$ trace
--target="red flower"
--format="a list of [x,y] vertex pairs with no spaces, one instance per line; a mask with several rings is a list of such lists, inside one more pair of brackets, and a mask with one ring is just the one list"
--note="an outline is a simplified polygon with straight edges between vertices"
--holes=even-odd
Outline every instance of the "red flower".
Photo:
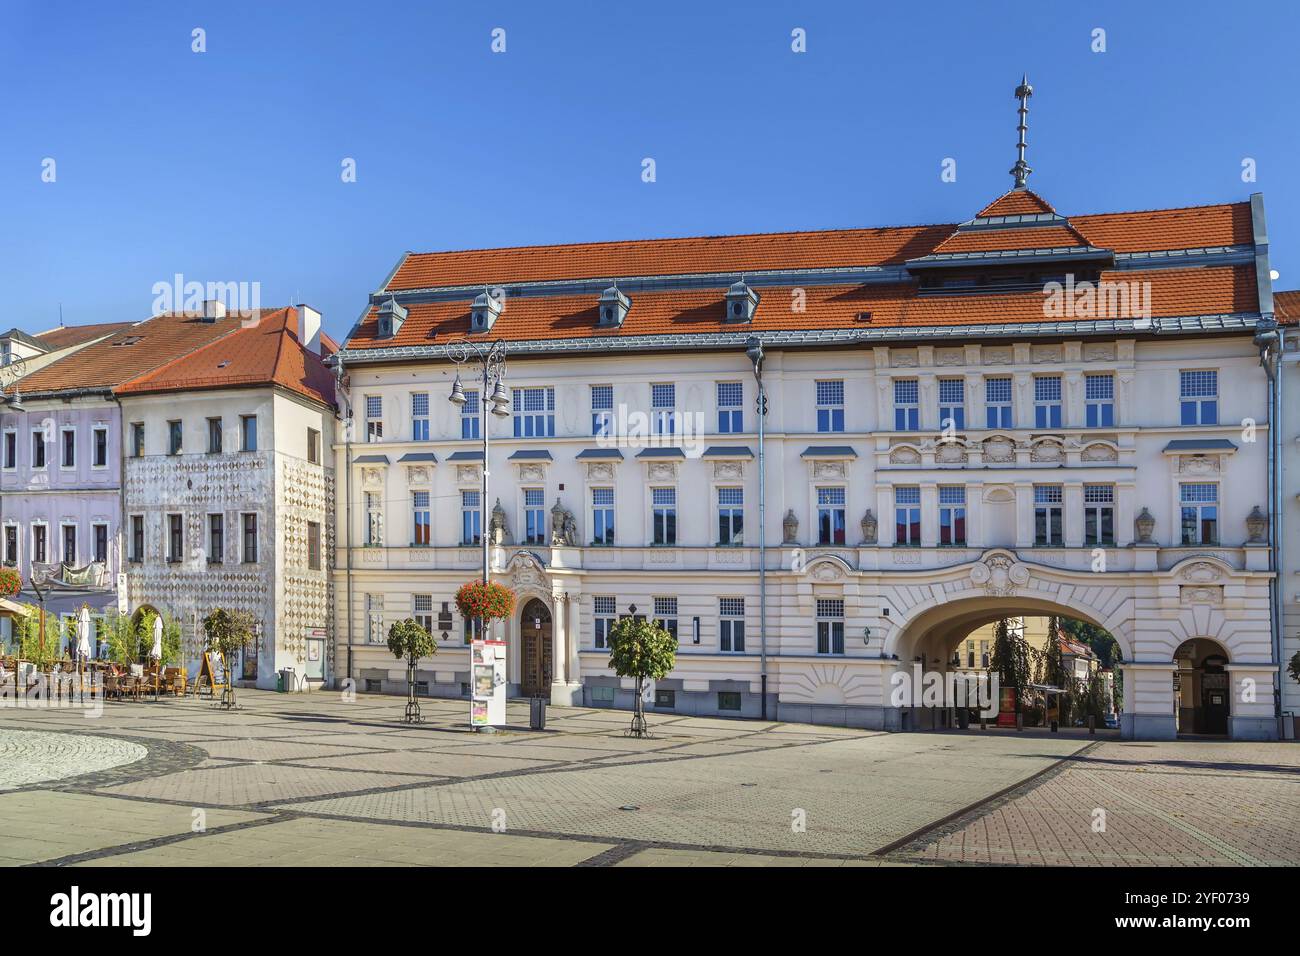
[[511,614],[514,606],[515,596],[511,590],[503,585],[493,582],[486,583],[475,581],[464,585],[458,590],[455,604],[463,617],[473,619],[483,618],[490,620],[506,618]]
[[9,598],[21,591],[22,583],[19,573],[14,568],[0,567],[0,597]]

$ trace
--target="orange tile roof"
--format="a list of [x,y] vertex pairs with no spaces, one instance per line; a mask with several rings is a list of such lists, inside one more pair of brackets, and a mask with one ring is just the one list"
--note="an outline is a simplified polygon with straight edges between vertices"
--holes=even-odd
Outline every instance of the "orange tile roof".
[[1044,213],[1055,213],[1054,208],[1033,191],[1026,188],[1010,190],[978,213],[976,218]]
[[933,252],[945,254],[980,251],[1043,249],[1068,247],[1081,248],[1089,245],[1078,232],[1064,225],[1052,225],[1020,228],[969,230],[956,232],[937,246]]
[[[300,346],[297,330],[298,312],[291,307],[271,311],[263,310],[259,321],[243,327],[118,386],[114,393],[124,396],[201,389],[214,389],[256,386],[279,386],[305,397],[330,405],[334,403],[334,378],[320,357]],[[321,335],[326,355],[338,349],[332,339]]]
[[239,328],[243,320],[234,314],[209,323],[195,313],[167,313],[136,323],[28,375],[18,381],[17,388],[24,393],[39,393],[81,389],[108,389],[211,342]]
[[134,322],[116,322],[73,326],[63,326],[42,332],[34,333],[34,337],[53,351],[74,346],[106,336],[135,324]]
[[1172,250],[1229,245],[1252,245],[1253,241],[1250,203],[1242,203],[1110,214],[1071,216],[1071,223],[1096,245],[1119,252],[1131,252]]
[[1274,291],[1274,303],[1275,317],[1279,324],[1292,325],[1300,321],[1300,290],[1291,290],[1287,291]]

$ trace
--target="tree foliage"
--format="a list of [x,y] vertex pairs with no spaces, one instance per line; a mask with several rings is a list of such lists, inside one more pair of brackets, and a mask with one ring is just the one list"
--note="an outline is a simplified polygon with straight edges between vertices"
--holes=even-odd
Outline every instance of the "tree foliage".
[[1290,658],[1287,669],[1289,674],[1294,681],[1300,684],[1300,650]]
[[610,651],[610,667],[618,676],[636,679],[634,716],[630,731],[634,736],[645,736],[647,732],[643,707],[643,695],[646,681],[661,679],[671,672],[675,664],[677,641],[668,631],[655,622],[629,617],[620,620],[611,628],[609,637]]
[[217,608],[208,614],[203,621],[206,650],[219,652],[227,668],[226,683],[223,689],[221,703],[225,708],[235,707],[235,693],[232,675],[228,673],[238,654],[255,642],[254,618],[248,611]]
[[1015,709],[1017,713],[1021,712],[1024,690],[1031,683],[1031,667],[1029,649],[1024,639],[1011,633],[1008,620],[1004,618],[998,621],[994,629],[994,640],[992,654],[990,661],[990,669],[998,674],[1000,686],[1014,690]]
[[396,658],[407,660],[409,667],[413,667],[420,658],[432,656],[437,651],[437,643],[427,630],[412,618],[395,622],[390,626],[387,639],[387,646]]

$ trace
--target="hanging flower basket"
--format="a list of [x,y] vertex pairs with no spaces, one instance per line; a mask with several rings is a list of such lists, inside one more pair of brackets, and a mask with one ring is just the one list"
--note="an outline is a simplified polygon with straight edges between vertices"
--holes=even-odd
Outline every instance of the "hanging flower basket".
[[22,584],[21,578],[17,570],[7,567],[0,567],[0,597],[7,598],[14,596],[21,590]]
[[508,587],[494,582],[485,583],[477,581],[464,584],[456,594],[456,606],[462,616],[469,619],[479,619],[494,620],[508,617],[513,611],[515,595]]

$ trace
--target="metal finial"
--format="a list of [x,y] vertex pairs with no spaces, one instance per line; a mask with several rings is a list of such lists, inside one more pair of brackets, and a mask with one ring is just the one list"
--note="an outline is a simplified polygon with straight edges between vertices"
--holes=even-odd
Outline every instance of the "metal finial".
[[1021,84],[1015,89],[1015,95],[1019,100],[1018,114],[1019,118],[1018,127],[1017,161],[1010,171],[1015,181],[1015,188],[1025,188],[1028,175],[1032,172],[1032,168],[1025,161],[1028,104],[1028,99],[1033,95],[1033,88],[1029,85],[1027,73],[1023,75]]

